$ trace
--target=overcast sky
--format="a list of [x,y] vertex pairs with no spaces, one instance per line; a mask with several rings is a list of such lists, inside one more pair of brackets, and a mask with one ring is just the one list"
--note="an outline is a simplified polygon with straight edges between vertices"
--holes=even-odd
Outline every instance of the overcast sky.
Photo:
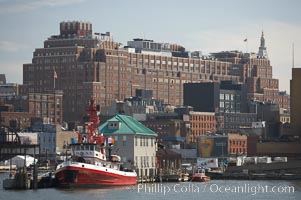
[[[207,53],[229,50],[249,51],[257,53],[260,42],[261,30],[265,32],[267,51],[273,67],[273,77],[280,79],[280,89],[289,91],[289,82],[291,78],[292,56],[292,42],[295,47],[295,67],[301,67],[301,59],[300,55],[301,47],[301,1],[295,0],[254,0],[250,1],[234,0],[216,0],[212,1],[192,0],[104,0],[0,0],[0,73],[5,73],[8,82],[22,83],[22,65],[31,62],[34,49],[43,47],[43,43],[48,37],[59,33],[59,22],[64,21],[71,21],[76,20],[92,22],[94,32],[104,32],[109,31],[113,34],[114,40],[125,44],[129,40],[139,37],[154,40],[160,42],[167,42],[180,44],[190,51],[198,50]],[[242,41],[248,37],[248,46]]]

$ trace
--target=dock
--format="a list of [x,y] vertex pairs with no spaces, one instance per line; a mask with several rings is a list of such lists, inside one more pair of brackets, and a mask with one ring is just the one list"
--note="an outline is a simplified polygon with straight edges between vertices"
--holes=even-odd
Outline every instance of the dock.
[[54,171],[52,170],[45,171],[45,170],[36,173],[27,171],[27,169],[23,168],[19,168],[14,174],[10,173],[8,178],[4,180],[3,181],[3,188],[6,189],[15,189],[20,190],[33,189],[48,188],[55,187],[56,185],[56,180],[54,176]]

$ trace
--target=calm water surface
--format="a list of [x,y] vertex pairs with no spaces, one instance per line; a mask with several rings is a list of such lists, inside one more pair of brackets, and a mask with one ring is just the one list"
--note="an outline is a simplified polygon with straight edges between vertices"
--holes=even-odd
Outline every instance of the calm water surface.
[[120,200],[124,199],[133,200],[149,200],[164,199],[168,200],[183,199],[193,200],[196,199],[233,200],[250,199],[255,200],[263,199],[261,200],[270,199],[277,200],[296,199],[301,200],[301,181],[255,181],[213,180],[208,183],[193,183],[189,182],[183,183],[169,183],[141,184],[136,186],[100,189],[58,189],[54,188],[33,190],[18,191],[4,190],[2,183],[3,179],[8,177],[8,174],[0,174],[0,200],[52,200],[92,200],[96,199],[113,200]]

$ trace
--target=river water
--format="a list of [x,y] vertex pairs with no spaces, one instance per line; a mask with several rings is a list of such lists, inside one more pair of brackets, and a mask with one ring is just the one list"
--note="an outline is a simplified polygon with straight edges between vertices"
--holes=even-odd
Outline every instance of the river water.
[[96,199],[103,200],[152,200],[163,199],[170,200],[183,199],[192,200],[201,199],[206,200],[210,199],[219,200],[240,200],[244,199],[261,200],[274,199],[272,200],[301,199],[301,181],[248,181],[226,180],[213,180],[207,183],[196,183],[186,182],[143,184],[139,184],[135,186],[97,189],[63,189],[53,188],[33,190],[4,190],[2,180],[8,177],[8,174],[0,174],[0,200],[81,200],[92,200]]

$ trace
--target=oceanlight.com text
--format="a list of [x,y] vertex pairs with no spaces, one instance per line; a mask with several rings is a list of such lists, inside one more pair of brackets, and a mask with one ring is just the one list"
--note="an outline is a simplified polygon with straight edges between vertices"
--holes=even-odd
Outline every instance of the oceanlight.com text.
[[224,193],[243,194],[247,194],[254,195],[262,193],[294,193],[295,191],[294,186],[284,185],[278,185],[270,186],[272,185],[252,184],[233,185],[215,184],[216,183],[208,184],[192,184],[194,183],[183,184],[177,183],[173,185],[168,185],[160,183],[154,184],[138,184],[137,191],[139,193],[159,193],[165,195],[168,193],[201,193],[205,192],[218,193]]

